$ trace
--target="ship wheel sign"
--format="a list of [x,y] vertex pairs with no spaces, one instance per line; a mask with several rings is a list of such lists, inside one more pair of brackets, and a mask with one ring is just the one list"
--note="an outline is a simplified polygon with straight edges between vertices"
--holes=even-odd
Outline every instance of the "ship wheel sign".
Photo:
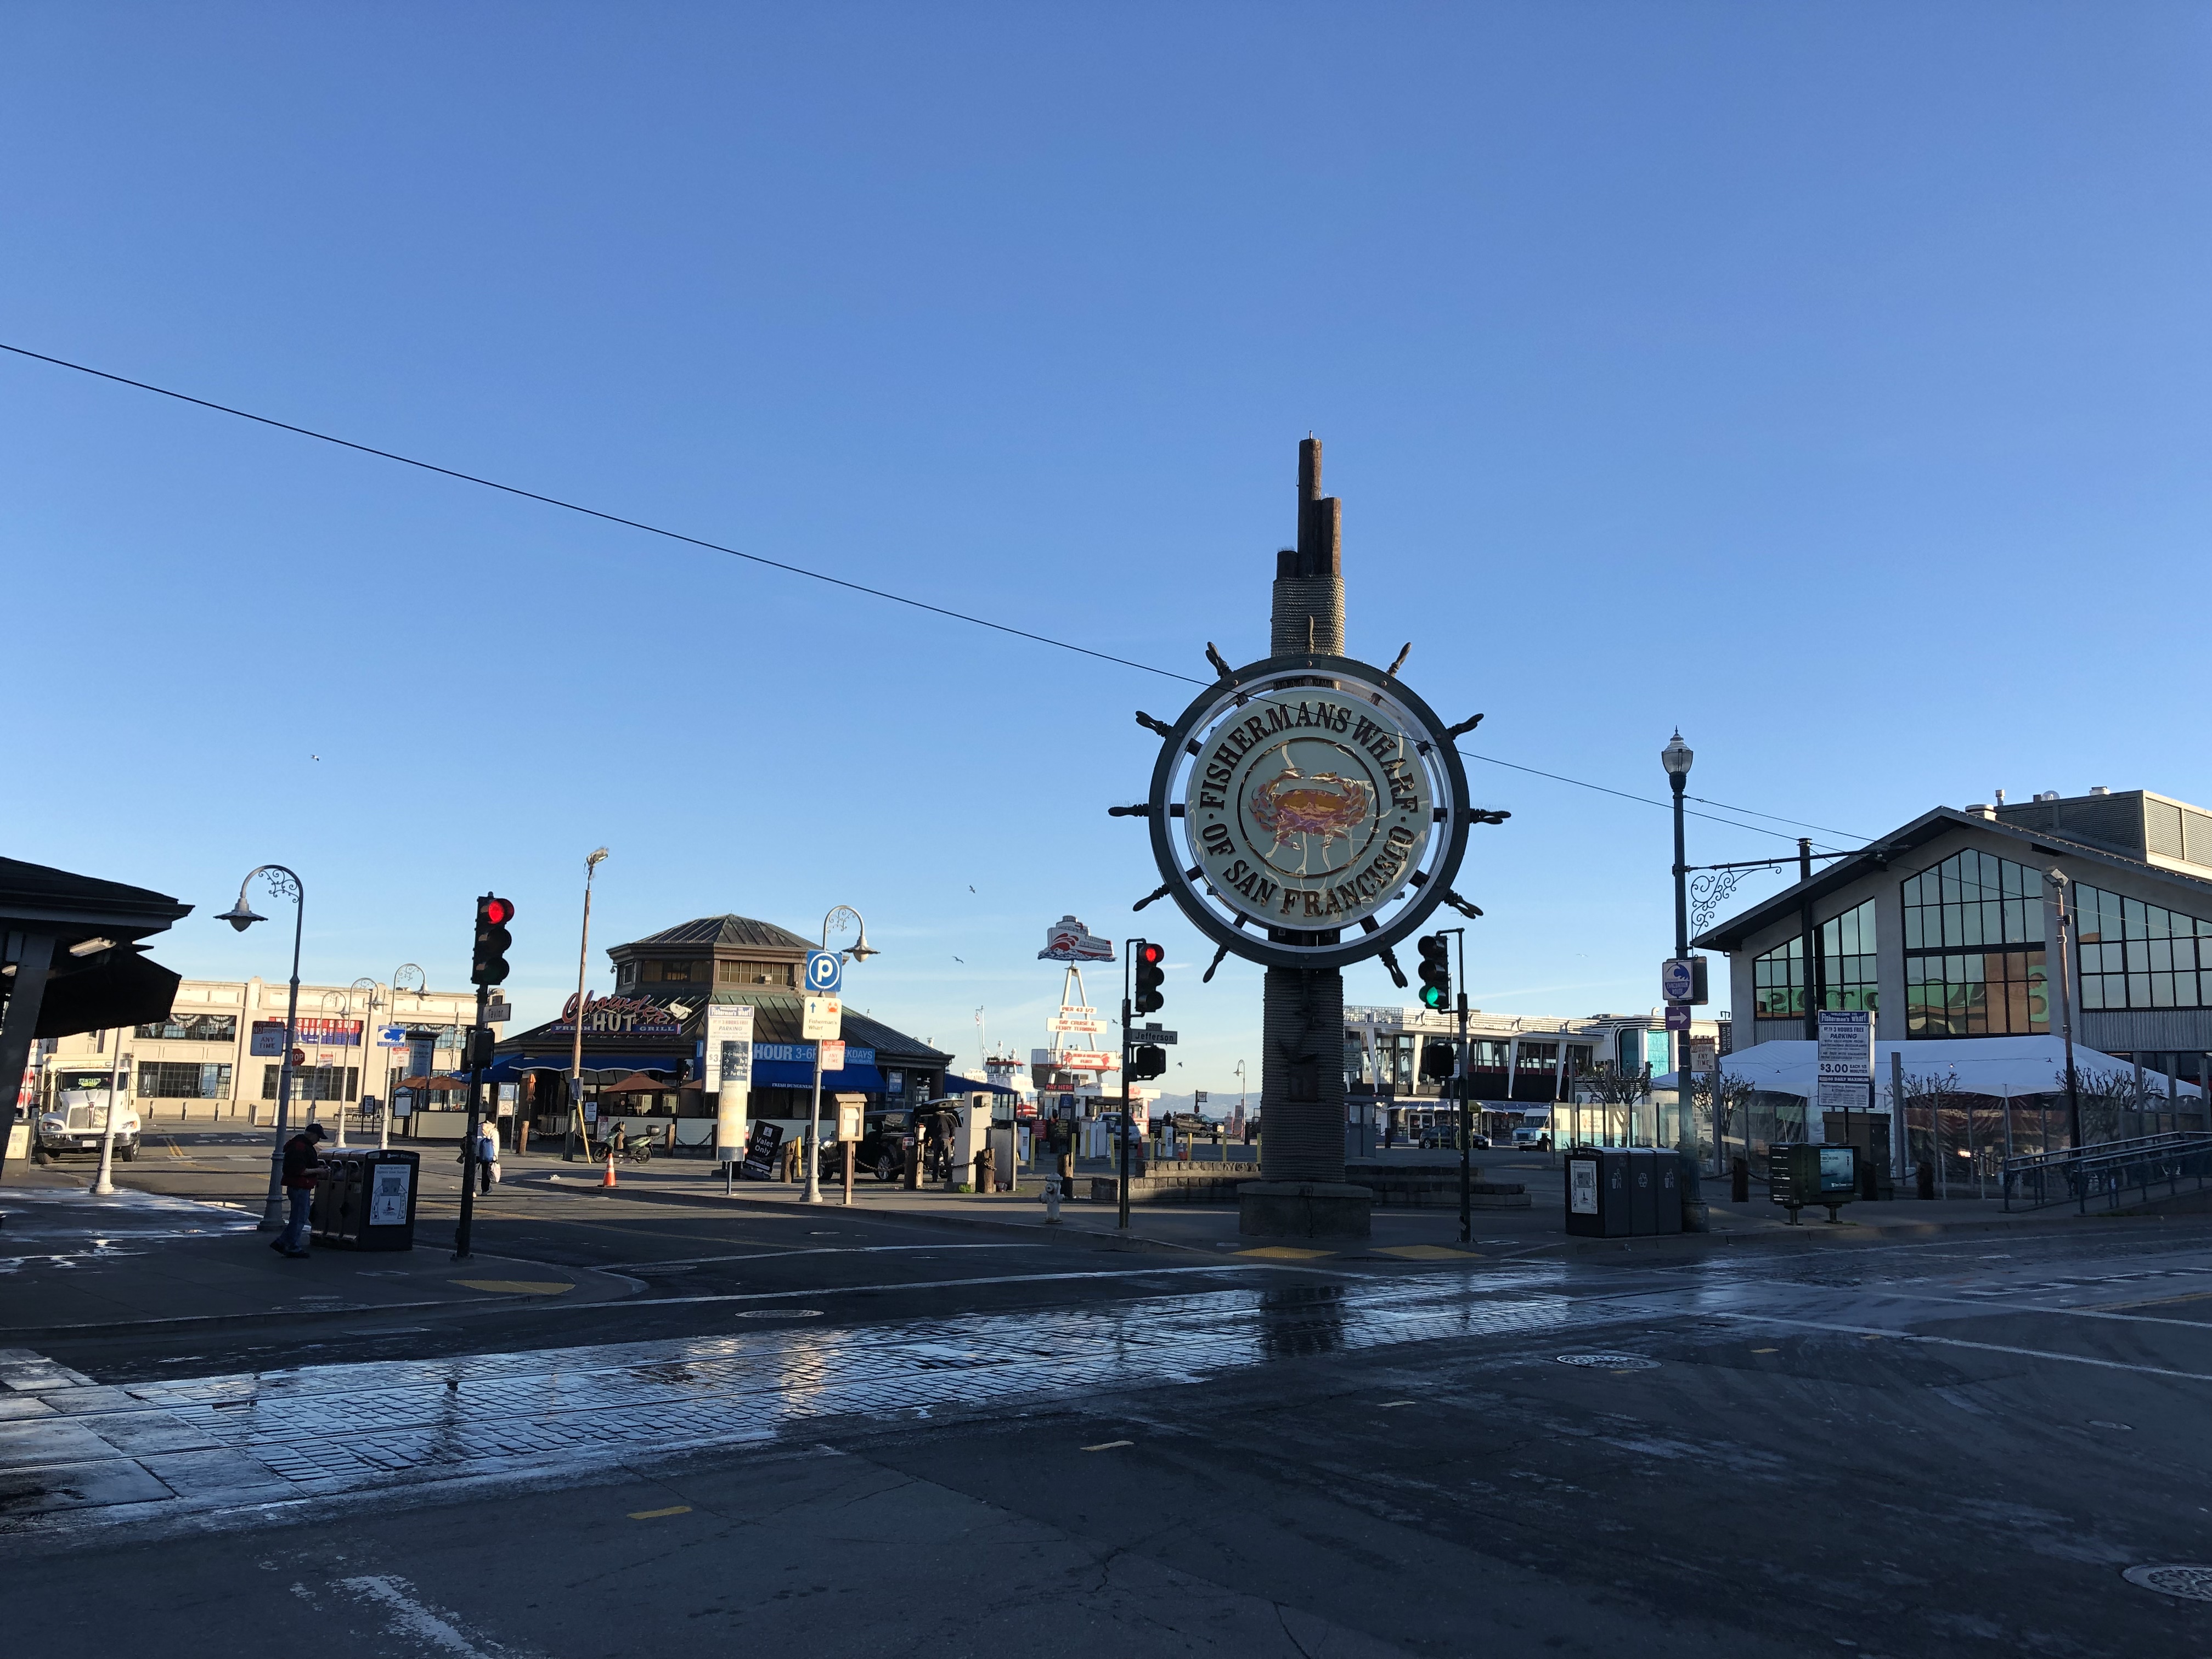
[[1140,713],[1137,719],[1164,738],[1146,805],[1111,811],[1146,817],[1164,885],[1135,908],[1167,896],[1218,946],[1214,964],[1230,951],[1270,966],[1329,969],[1380,954],[1402,984],[1390,946],[1413,933],[1442,902],[1478,916],[1481,913],[1450,890],[1473,823],[1500,821],[1506,814],[1470,807],[1463,765],[1452,741],[1481,717],[1449,727],[1389,672],[1346,658],[1321,655],[1279,656],[1233,671],[1208,647],[1220,676],[1171,726]]

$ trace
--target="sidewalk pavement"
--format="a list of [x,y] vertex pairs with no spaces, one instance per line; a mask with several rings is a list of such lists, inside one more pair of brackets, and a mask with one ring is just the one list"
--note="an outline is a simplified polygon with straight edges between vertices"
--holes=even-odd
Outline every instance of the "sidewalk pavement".
[[[1242,1236],[1237,1208],[1221,1205],[1135,1204],[1124,1232],[1115,1206],[1083,1198],[1063,1201],[1056,1228],[1146,1244],[1206,1253],[1354,1260],[1517,1259],[1545,1253],[1558,1258],[1632,1252],[1686,1255],[1744,1246],[1830,1245],[1928,1238],[1954,1231],[2023,1229],[2059,1231],[2113,1218],[2077,1217],[2069,1211],[2004,1212],[1997,1200],[1900,1200],[1848,1204],[1836,1224],[1820,1209],[1803,1212],[1798,1225],[1759,1195],[1743,1206],[1729,1203],[1725,1177],[1705,1183],[1711,1231],[1625,1239],[1577,1237],[1565,1231],[1565,1173],[1559,1162],[1528,1156],[1498,1158],[1474,1169],[1477,1180],[1523,1182],[1533,1203],[1525,1210],[1474,1210],[1469,1240],[1462,1243],[1457,1207],[1376,1207],[1371,1237],[1366,1241],[1283,1241]],[[915,1192],[867,1178],[855,1180],[854,1209],[960,1227],[1042,1232],[1048,1229],[1041,1177],[1024,1171],[1018,1194],[952,1194],[938,1186]],[[718,1167],[699,1160],[666,1159],[643,1165],[617,1164],[617,1194],[642,1200],[708,1206],[727,1203],[787,1210],[803,1206],[803,1188],[778,1182],[738,1181],[726,1199]],[[599,1194],[600,1166],[535,1154],[506,1160],[507,1184],[582,1195]],[[842,1183],[823,1183],[823,1208],[842,1207]]]
[[307,1259],[289,1259],[265,1247],[273,1236],[258,1231],[258,1212],[121,1188],[110,1197],[93,1198],[78,1181],[21,1182],[11,1174],[0,1196],[0,1340],[71,1328],[121,1328],[284,1320],[310,1314],[356,1313],[371,1316],[468,1304],[559,1297],[565,1304],[601,1302],[637,1293],[636,1280],[588,1268],[555,1267],[478,1253],[457,1263],[443,1246],[383,1253],[315,1246]]

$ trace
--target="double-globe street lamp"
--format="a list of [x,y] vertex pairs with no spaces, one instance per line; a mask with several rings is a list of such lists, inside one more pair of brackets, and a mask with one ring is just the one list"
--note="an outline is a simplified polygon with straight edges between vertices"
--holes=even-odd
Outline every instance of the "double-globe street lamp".
[[[806,1149],[806,1180],[803,1201],[814,1204],[823,1201],[819,1184],[819,1145],[822,1068],[820,1038],[815,1038],[811,1126]],[[826,953],[833,925],[841,935],[847,930],[841,918],[848,918],[857,937],[854,945],[838,950],[839,961],[849,959],[858,963],[879,952],[866,945],[864,921],[856,908],[841,904],[826,912],[822,932],[822,948]]]
[[265,877],[270,891],[278,898],[289,897],[295,905],[295,933],[289,990],[283,1050],[278,1083],[275,1136],[266,1201],[259,1231],[277,1231],[287,1226],[282,1184],[283,1150],[289,1130],[289,1110],[296,1031],[300,979],[299,968],[304,913],[304,884],[293,870],[271,863],[248,872],[234,908],[214,919],[228,922],[240,933],[265,918],[252,911],[247,901],[247,890],[256,877]]
[[[1660,757],[1669,781],[1672,795],[1674,842],[1673,870],[1675,921],[1674,959],[1686,963],[1690,958],[1685,825],[1685,793],[1694,752],[1684,743],[1678,727]],[[1686,1026],[1682,1032],[1676,1060],[1678,1146],[1686,1142],[1694,1145],[1695,1130],[1689,1120],[1687,1061],[1690,1048]],[[1655,1145],[1658,1139],[1655,1105]]]
[[[427,975],[420,966],[410,962],[401,965],[395,969],[391,980],[392,995],[391,1008],[396,1018],[398,997],[404,988],[403,978],[411,972],[414,976],[413,994],[418,1005],[418,1012],[427,988]],[[384,1150],[389,1147],[389,1128],[393,1114],[395,1090],[392,1079],[392,1064],[388,1057],[385,1067],[385,1089],[379,1116],[379,1149]]]

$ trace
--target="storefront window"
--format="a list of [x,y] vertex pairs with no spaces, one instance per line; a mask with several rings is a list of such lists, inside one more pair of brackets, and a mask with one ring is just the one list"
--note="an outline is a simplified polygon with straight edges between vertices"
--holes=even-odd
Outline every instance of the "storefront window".
[[768,985],[792,987],[797,984],[796,963],[741,960],[722,960],[716,964],[717,982],[726,985]]
[[226,1063],[145,1061],[137,1066],[135,1080],[136,1092],[141,1098],[228,1098],[230,1093],[232,1066]]
[[166,1020],[135,1026],[133,1035],[141,1039],[235,1042],[237,1033],[237,1016],[234,1014],[181,1015],[173,1013]]
[[[359,1073],[356,1066],[297,1066],[292,1074],[291,1097],[296,1101],[349,1101],[356,1097]],[[280,1062],[264,1065],[261,1098],[267,1100],[276,1099],[282,1066]]]

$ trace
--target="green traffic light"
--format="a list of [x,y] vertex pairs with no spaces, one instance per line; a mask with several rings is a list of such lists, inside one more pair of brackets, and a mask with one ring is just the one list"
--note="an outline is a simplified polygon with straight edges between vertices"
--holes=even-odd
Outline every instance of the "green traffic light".
[[1440,1007],[1444,1000],[1444,994],[1441,987],[1431,985],[1424,987],[1420,994],[1420,999],[1425,1006],[1433,1009]]

